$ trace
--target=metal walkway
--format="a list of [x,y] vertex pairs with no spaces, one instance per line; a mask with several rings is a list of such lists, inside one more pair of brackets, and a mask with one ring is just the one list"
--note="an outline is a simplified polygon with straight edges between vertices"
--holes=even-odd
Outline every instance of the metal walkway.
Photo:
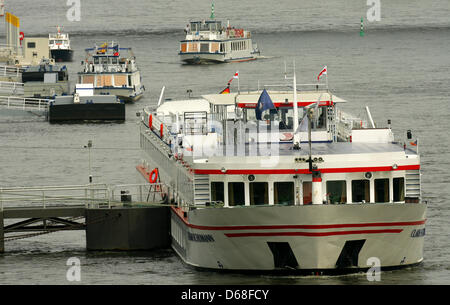
[[[85,230],[87,226],[113,219],[115,216],[111,215],[90,219],[87,224],[87,211],[91,209],[101,209],[106,211],[129,206],[141,207],[160,206],[165,205],[166,196],[169,192],[169,188],[161,183],[151,185],[147,183],[143,184],[112,185],[103,184],[27,187],[0,188],[0,253],[4,251],[4,242],[19,239],[66,230]],[[20,235],[9,235],[15,232],[23,233]],[[8,224],[4,223],[8,219]]]

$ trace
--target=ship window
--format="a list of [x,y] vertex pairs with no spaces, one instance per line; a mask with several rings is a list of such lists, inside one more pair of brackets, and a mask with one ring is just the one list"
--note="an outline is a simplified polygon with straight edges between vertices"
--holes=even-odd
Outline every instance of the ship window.
[[312,182],[303,182],[303,204],[312,204]]
[[200,46],[200,52],[209,52],[209,43],[201,43]]
[[111,60],[112,64],[118,64],[118,59],[116,58],[112,58]]
[[266,182],[251,182],[250,185],[250,204],[253,205],[260,205],[269,204],[268,197],[268,183]]
[[389,180],[390,179],[387,178],[383,179],[375,179],[375,202],[389,202]]
[[36,48],[36,43],[34,42],[28,42],[27,44],[27,48]]
[[352,183],[352,202],[370,202],[370,181],[368,180],[353,180]]
[[327,181],[326,185],[327,187],[327,196],[328,202],[332,204],[341,203],[346,203],[347,201],[346,186],[346,181]]
[[224,202],[224,183],[222,182],[212,182],[211,185],[211,200],[213,201],[217,201]]
[[94,64],[99,64],[99,58],[98,57],[94,57]]
[[108,57],[102,57],[102,59],[101,63],[104,64],[108,64]]
[[228,194],[229,206],[244,205],[245,205],[245,190],[244,183],[242,182],[229,182],[228,185]]
[[404,201],[405,199],[405,191],[404,178],[402,177],[400,178],[393,178],[393,190],[394,192],[393,197],[394,195],[393,200],[397,202],[400,201]]
[[327,128],[326,127],[326,107],[318,107],[317,115],[316,115],[314,120],[313,121],[313,129],[318,130]]
[[274,185],[274,204],[294,205],[294,183],[292,182],[275,182]]

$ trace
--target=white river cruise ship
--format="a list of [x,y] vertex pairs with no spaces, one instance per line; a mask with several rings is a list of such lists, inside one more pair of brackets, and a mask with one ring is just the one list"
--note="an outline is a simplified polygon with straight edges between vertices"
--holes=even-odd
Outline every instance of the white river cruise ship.
[[171,204],[171,225],[172,247],[185,263],[195,267],[218,270],[326,274],[354,272],[368,269],[375,258],[383,270],[415,265],[422,262],[427,204],[421,198],[420,158],[417,141],[409,131],[400,139],[395,139],[389,123],[385,128],[375,125],[367,107],[368,122],[340,111],[340,105],[345,101],[332,93],[328,88],[317,85],[298,91],[294,73],[294,82],[284,91],[279,87],[238,93],[205,95],[200,98],[178,101],[167,101],[156,107],[146,107],[141,117],[140,137],[143,159],[136,169],[150,185],[161,181],[165,186],[162,190],[167,204]]

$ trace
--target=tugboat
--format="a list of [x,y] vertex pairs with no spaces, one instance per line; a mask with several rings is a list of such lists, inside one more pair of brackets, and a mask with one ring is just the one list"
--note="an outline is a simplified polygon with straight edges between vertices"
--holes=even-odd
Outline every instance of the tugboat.
[[180,50],[179,54],[181,61],[190,64],[217,63],[240,62],[254,60],[260,55],[257,45],[253,45],[250,32],[241,28],[231,27],[229,21],[226,27],[223,26],[221,21],[216,21],[214,15],[214,11],[211,12],[211,20],[194,21],[189,23],[185,29],[185,39],[180,42]]
[[409,130],[401,139],[395,140],[389,121],[387,127],[375,126],[368,110],[369,123],[340,111],[338,106],[345,101],[338,98],[327,88],[317,85],[308,90],[297,90],[295,73],[293,83],[283,91],[281,86],[242,93],[204,95],[200,100],[168,101],[156,107],[143,109],[140,125],[140,143],[144,159],[136,168],[151,188],[153,183],[163,183],[167,202],[171,204],[171,227],[172,247],[184,262],[194,267],[217,270],[309,274],[340,274],[368,270],[376,260],[383,271],[422,263],[427,203],[421,199],[420,159],[417,141]]
[[52,98],[56,95],[67,95],[70,91],[69,74],[66,66],[56,65],[53,59],[42,59],[39,65],[28,66],[22,73],[22,80],[24,91],[24,97],[43,98]]
[[131,48],[120,48],[119,45],[113,42],[109,46],[107,42],[97,47],[86,49],[86,60],[82,62],[83,68],[82,72],[77,73],[79,78],[78,82],[82,84],[94,84],[95,94],[106,95],[116,95],[118,98],[126,103],[130,103],[138,101],[144,94],[145,88],[142,83],[142,78],[136,63],[136,59]]
[[59,26],[57,26],[57,34],[49,34],[49,46],[51,57],[57,62],[71,62],[73,58],[73,51],[71,48],[70,43],[69,34],[65,33],[61,33],[61,30]]
[[60,96],[56,96],[53,101],[50,102],[48,109],[48,120],[50,123],[61,122],[86,121],[116,121],[121,122],[125,121],[125,104],[117,99],[117,97],[112,95],[94,95],[94,89],[92,84],[76,84],[74,95]]

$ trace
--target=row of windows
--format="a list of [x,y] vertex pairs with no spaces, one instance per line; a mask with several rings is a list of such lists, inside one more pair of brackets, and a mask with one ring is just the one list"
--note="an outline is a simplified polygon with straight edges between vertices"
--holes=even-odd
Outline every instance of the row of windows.
[[231,49],[232,51],[243,50],[247,49],[247,41],[239,41],[237,42],[231,42]]
[[[273,182],[273,204],[295,205],[295,197],[294,182]],[[324,201],[331,204],[347,203],[347,181],[343,180],[339,181],[326,181],[326,194]],[[249,201],[250,205],[260,205],[269,204],[269,186],[268,182],[249,182]],[[352,202],[356,203],[361,202],[370,202],[370,180],[351,180],[351,190]],[[228,205],[231,206],[245,205],[245,186],[244,182],[227,182],[228,194]],[[389,178],[381,179],[374,179],[374,198],[376,203],[390,202],[390,187]],[[405,189],[404,178],[393,178],[393,202],[401,202],[405,200]],[[211,200],[225,202],[224,182],[211,182]],[[303,200],[303,204],[312,204],[312,182],[302,182]]]
[[118,64],[118,62],[119,62],[117,57],[110,57],[104,56],[106,57],[94,57],[94,64]]

